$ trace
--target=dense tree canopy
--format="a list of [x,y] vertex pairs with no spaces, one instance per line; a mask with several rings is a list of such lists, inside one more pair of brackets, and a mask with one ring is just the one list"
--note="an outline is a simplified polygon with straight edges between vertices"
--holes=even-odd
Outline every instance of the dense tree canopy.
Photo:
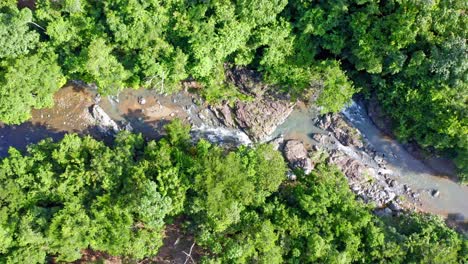
[[[252,68],[263,73],[264,79],[296,97],[307,98],[309,93],[318,94],[318,104],[323,106],[323,111],[339,111],[350,99],[355,92],[360,90],[376,96],[386,112],[395,122],[395,133],[403,141],[413,140],[424,147],[452,153],[463,170],[468,151],[467,102],[467,32],[466,1],[454,0],[420,1],[396,0],[387,1],[367,0],[298,1],[294,0],[216,1],[145,1],[37,0],[35,11],[17,9],[15,1],[9,0],[0,4],[0,80],[2,87],[0,102],[0,120],[9,123],[18,123],[27,120],[29,109],[50,106],[51,94],[63,84],[57,62],[66,77],[96,83],[103,94],[114,94],[126,87],[143,87],[157,90],[163,93],[177,91],[182,80],[193,77],[203,88],[199,91],[210,101],[241,98],[240,93],[232,86],[225,83],[225,63]],[[30,56],[31,64],[20,73],[31,82],[16,81],[16,77],[4,73],[14,71]],[[35,84],[35,80],[42,80],[44,76],[52,75],[45,84]],[[48,60],[41,59],[44,53],[45,49]],[[10,93],[12,88],[22,96]],[[10,96],[16,106],[11,108]],[[29,71],[30,67],[43,69]],[[461,175],[468,175],[465,168]]]
[[[415,1],[405,0],[332,0],[328,1],[268,0],[179,1],[139,0],[96,1],[92,0],[36,0],[35,9],[18,9],[15,0],[1,0],[0,5],[0,121],[8,123],[21,123],[29,118],[31,108],[52,107],[54,93],[70,78],[97,84],[101,94],[114,94],[126,87],[155,89],[164,94],[181,89],[181,81],[194,78],[201,86],[200,93],[210,101],[241,98],[240,91],[225,82],[225,65],[243,66],[261,72],[265,81],[296,98],[309,98],[313,93],[324,112],[337,112],[358,92],[377,98],[387,115],[393,119],[395,133],[402,141],[413,141],[428,149],[447,152],[457,160],[461,177],[468,178],[468,66],[466,1],[456,0]],[[388,263],[468,263],[468,242],[435,217],[423,215],[405,215],[395,218],[378,218],[351,194],[342,174],[335,168],[321,164],[311,175],[302,175],[296,183],[283,182],[286,168],[280,154],[267,145],[227,151],[203,141],[194,145],[189,142],[188,128],[176,122],[167,127],[168,136],[162,140],[146,142],[138,135],[121,133],[111,147],[88,137],[69,135],[59,142],[45,141],[29,148],[27,155],[13,149],[0,165],[0,263],[41,263],[51,256],[60,261],[72,261],[80,258],[82,249],[90,248],[118,255],[139,258],[155,255],[162,242],[164,226],[174,218],[184,214],[187,228],[207,253],[203,260],[209,263]]]
[[[422,146],[444,151],[449,150],[458,156],[460,167],[464,166],[463,160],[467,152],[468,133],[467,104],[467,65],[468,54],[466,46],[468,20],[465,15],[466,1],[447,0],[435,1],[407,1],[403,0],[385,1],[370,1],[350,0],[348,1],[330,1],[313,3],[308,1],[290,1],[287,15],[295,27],[297,39],[301,42],[297,49],[312,46],[306,43],[313,43],[310,54],[316,59],[326,56],[340,59],[351,80],[368,94],[375,94],[386,112],[395,122],[395,133],[403,141],[413,140]],[[301,54],[302,50],[297,50],[294,54]],[[465,169],[461,176],[467,173]],[[295,62],[301,61],[295,58]]]
[[48,258],[54,258],[58,261],[73,261],[81,257],[81,250],[88,248],[137,259],[156,255],[164,237],[164,226],[177,216],[184,215],[186,229],[195,235],[195,241],[207,252],[202,261],[209,263],[376,263],[382,262],[403,263],[462,263],[468,260],[468,241],[444,224],[440,218],[423,215],[405,215],[395,218],[379,218],[371,213],[371,208],[355,200],[342,173],[335,168],[322,164],[310,175],[301,175],[297,182],[284,182],[286,169],[281,154],[268,145],[260,145],[254,148],[243,147],[227,151],[202,140],[195,144],[190,143],[188,129],[178,121],[167,126],[168,136],[158,141],[145,142],[139,134],[120,133],[111,147],[89,137],[80,138],[76,135],[67,135],[59,143],[47,140],[30,147],[25,155],[12,148],[9,156],[0,162],[0,263],[42,263]]

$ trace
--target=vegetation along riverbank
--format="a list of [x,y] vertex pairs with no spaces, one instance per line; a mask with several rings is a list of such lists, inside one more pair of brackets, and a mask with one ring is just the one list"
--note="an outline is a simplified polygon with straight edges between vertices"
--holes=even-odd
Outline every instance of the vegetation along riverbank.
[[251,1],[184,1],[4,0],[0,1],[0,217],[0,263],[25,263],[106,261],[140,263],[468,263],[467,217],[468,142],[467,31],[466,1],[454,0],[418,1],[393,0],[389,1],[352,0],[336,1],[257,0]]

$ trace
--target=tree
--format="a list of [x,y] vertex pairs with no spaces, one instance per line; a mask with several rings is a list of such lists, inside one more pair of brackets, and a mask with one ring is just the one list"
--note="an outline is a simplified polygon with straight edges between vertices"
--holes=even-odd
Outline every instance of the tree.
[[38,108],[51,107],[53,104],[53,93],[66,83],[60,68],[57,64],[57,57],[54,53],[47,49],[41,49],[37,54],[26,56],[21,56],[15,59],[5,60],[0,63],[0,67],[2,71],[0,74],[0,120],[6,123],[14,124],[18,124],[25,121],[30,118],[30,114],[31,108]]
[[30,26],[32,26],[32,12],[28,9],[17,10],[16,8],[12,8],[5,12],[0,12],[0,59],[15,58],[19,56],[28,54],[30,51],[35,49],[39,41],[39,35],[34,31],[30,30]]
[[98,38],[93,40],[92,40],[88,47],[81,52],[78,62],[74,71],[82,74],[84,80],[88,82],[95,82],[99,89],[100,93],[108,95],[117,93],[124,88],[125,81],[130,77],[130,72],[127,71],[112,54],[112,47],[108,46],[103,38]]

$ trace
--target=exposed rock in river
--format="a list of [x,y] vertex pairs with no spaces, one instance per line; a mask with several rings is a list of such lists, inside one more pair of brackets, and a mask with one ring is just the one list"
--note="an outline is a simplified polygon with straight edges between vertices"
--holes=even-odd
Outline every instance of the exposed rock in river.
[[303,169],[306,174],[308,174],[314,169],[314,165],[313,165],[311,160],[308,156],[308,153],[303,143],[297,140],[290,140],[285,143],[283,152],[286,159],[292,168],[298,168]]
[[253,71],[245,69],[236,68],[227,71],[226,75],[228,80],[239,88],[241,92],[254,98],[249,101],[236,101],[232,107],[227,104],[211,108],[223,124],[228,127],[241,129],[250,136],[249,137],[255,141],[260,141],[264,140],[273,133],[277,126],[283,123],[293,110],[295,103],[291,102],[287,95],[274,93],[267,85],[261,82],[261,76]]
[[234,118],[239,127],[247,133],[252,139],[259,141],[264,139],[273,133],[277,126],[284,122],[284,121],[289,115],[292,112],[294,105],[288,101],[271,98],[261,98],[251,102],[237,102],[234,108]]
[[116,122],[112,119],[110,117],[99,105],[93,105],[91,108],[91,112],[92,116],[95,120],[96,124],[101,131],[102,132],[107,133],[111,132],[115,133],[119,131],[119,127]]
[[323,129],[331,132],[342,145],[347,146],[353,146],[359,148],[363,148],[363,143],[360,137],[361,136],[358,130],[357,130],[348,124],[346,122],[340,114],[334,115],[326,115],[318,121],[318,126]]
[[342,113],[333,115],[326,115],[317,121],[317,125],[321,128],[329,132],[328,134],[315,134],[313,138],[319,142],[319,147],[325,148],[329,154],[328,161],[336,165],[341,169],[348,179],[349,184],[352,190],[366,202],[373,202],[378,207],[388,207],[394,211],[399,211],[402,206],[398,197],[405,196],[417,197],[413,191],[406,189],[397,182],[390,178],[392,171],[386,169],[386,164],[382,154],[377,153],[373,150],[372,146],[362,140],[365,140],[357,130],[347,123]]

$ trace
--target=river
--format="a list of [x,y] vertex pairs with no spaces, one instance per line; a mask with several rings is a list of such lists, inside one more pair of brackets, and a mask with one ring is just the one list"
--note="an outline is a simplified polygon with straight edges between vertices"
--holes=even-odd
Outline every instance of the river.
[[[468,216],[468,187],[460,185],[436,172],[406,151],[401,144],[385,135],[374,125],[361,105],[354,103],[342,112],[352,125],[357,128],[373,147],[385,155],[389,167],[393,172],[392,176],[400,182],[421,193],[421,210],[445,216]],[[214,141],[222,142],[237,139],[246,144],[250,142],[246,135],[240,131],[223,128],[217,123],[213,117],[209,117],[209,111],[204,112],[197,98],[186,93],[181,93],[170,96],[159,95],[152,91],[144,90],[124,90],[119,96],[102,98],[98,104],[120,125],[131,124],[135,132],[142,132],[148,139],[160,137],[161,127],[172,119],[177,118],[188,120],[194,124],[196,135],[207,137]],[[91,90],[72,86],[61,89],[55,96],[55,106],[50,109],[34,110],[30,121],[17,126],[11,126],[0,124],[0,157],[6,157],[9,146],[24,150],[28,144],[35,143],[45,138],[50,137],[56,140],[62,138],[65,133],[73,133],[88,134],[105,139],[106,136],[98,133],[89,115],[89,109],[95,102],[96,93]],[[312,137],[314,133],[325,133],[315,126],[314,118],[318,115],[316,111],[302,107],[298,107],[276,130],[272,136],[282,134],[287,138],[298,138],[310,145],[316,144]],[[434,190],[438,190],[440,194],[437,198],[430,194]],[[137,101],[141,97],[145,98],[145,104],[141,104]]]
[[[387,136],[377,128],[368,116],[364,107],[360,104],[354,102],[342,112],[347,119],[379,153],[383,153],[388,165],[387,168],[393,171],[391,177],[419,192],[421,203],[418,208],[423,211],[458,219],[459,221],[463,218],[465,223],[468,222],[468,186],[464,186],[455,182],[446,175],[437,172],[424,163],[411,155],[402,145],[395,140]],[[300,139],[310,145],[318,144],[312,137],[314,133],[326,133],[315,126],[315,118],[318,114],[315,110],[303,109],[296,109],[282,125],[280,125],[274,133],[272,137],[283,134],[285,138]],[[436,189],[440,194],[436,198],[432,194]],[[438,166],[443,166],[443,164],[435,164]]]

